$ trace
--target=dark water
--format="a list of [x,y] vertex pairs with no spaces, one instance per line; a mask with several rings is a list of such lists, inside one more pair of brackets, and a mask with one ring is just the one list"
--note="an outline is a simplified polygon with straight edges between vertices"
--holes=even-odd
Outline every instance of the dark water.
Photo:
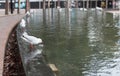
[[115,16],[111,14],[99,11],[92,10],[86,11],[88,12],[81,11],[78,9],[72,9],[72,11],[70,11],[66,9],[62,9],[61,13],[58,10],[54,9],[48,9],[44,10],[40,9],[42,10],[34,10],[34,11],[31,15],[30,19],[30,23],[27,25],[27,29],[28,33],[37,37],[39,37],[43,40],[44,46],[42,50],[46,54],[47,58],[47,63],[51,63],[56,65],[59,70],[59,76],[120,76],[120,29],[120,25],[119,16]]

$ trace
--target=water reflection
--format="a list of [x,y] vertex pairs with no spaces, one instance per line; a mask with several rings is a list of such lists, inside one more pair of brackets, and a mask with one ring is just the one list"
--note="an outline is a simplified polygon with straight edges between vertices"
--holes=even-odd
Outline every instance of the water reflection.
[[96,46],[95,42],[96,44],[99,40],[100,42],[100,38],[102,37],[98,36],[101,34],[98,34],[102,32],[98,30],[98,27],[95,22],[93,17],[89,17],[88,20],[88,31],[89,45],[92,46]]
[[[113,35],[115,35],[112,33],[117,32],[114,30],[114,26],[113,29],[112,28],[110,28],[112,25],[108,26],[107,29],[104,28],[102,28],[107,26],[101,23],[97,24],[97,26],[94,25],[94,23],[96,23],[96,22],[93,22],[93,18],[92,17],[90,17],[91,18],[90,21],[88,21],[89,22],[89,25],[88,26],[91,26],[89,27],[90,30],[90,27],[92,27],[90,31],[88,31],[89,33],[88,33],[88,37],[89,38],[92,45],[92,50],[96,51],[96,53],[89,56],[91,57],[91,59],[90,61],[89,64],[86,65],[85,64],[86,68],[88,68],[88,70],[83,72],[85,74],[85,76],[119,76],[120,75],[119,68],[118,67],[120,67],[120,65],[117,64],[119,63],[119,59],[118,60],[115,54],[119,54],[118,52],[120,52],[117,49],[114,48],[113,50],[113,47],[116,47],[116,45],[115,45],[115,41],[114,41],[116,38]],[[108,38],[108,40],[106,40],[105,38],[113,36],[114,37],[110,39]],[[112,51],[117,51],[117,52],[112,52]],[[103,25],[103,26],[100,26],[100,25]],[[107,31],[104,31],[104,30],[107,30]],[[96,19],[95,17],[94,19]],[[108,28],[109,30],[107,30]],[[109,31],[108,33],[107,31]],[[114,24],[114,23],[111,23]],[[108,35],[106,36],[106,35]],[[103,40],[103,39],[105,39]],[[114,55],[113,54],[114,53]],[[120,58],[118,57],[118,58]],[[103,18],[102,18],[103,19]],[[113,22],[113,21],[112,22]],[[92,22],[92,23],[91,22]],[[106,23],[105,23],[106,24]],[[92,26],[93,26],[93,27]],[[109,28],[110,28],[110,29]],[[106,43],[107,42],[107,43]],[[109,43],[109,44],[108,43]],[[117,59],[117,60],[116,60]]]
[[[30,27],[26,29],[31,33],[31,34],[36,36],[42,38],[45,46],[43,47],[43,51],[45,51],[47,58],[48,63],[53,63],[57,66],[60,71],[59,72],[59,76],[119,76],[120,74],[120,58],[120,52],[119,46],[120,48],[119,35],[119,28],[114,26],[118,23],[118,17],[114,18],[115,17],[111,14],[106,13],[102,11],[90,10],[86,11],[81,11],[78,9],[72,9],[72,11],[69,11],[65,9],[62,9],[62,12],[57,11],[59,10],[53,9],[47,9],[43,11],[41,10],[35,12],[37,12],[32,18],[30,23],[31,23]],[[36,66],[39,67],[39,66],[40,65]]]

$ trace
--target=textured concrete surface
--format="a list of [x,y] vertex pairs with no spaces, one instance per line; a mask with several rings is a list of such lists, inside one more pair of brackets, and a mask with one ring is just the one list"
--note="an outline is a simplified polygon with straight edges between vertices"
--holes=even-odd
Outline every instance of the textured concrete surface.
[[26,14],[21,13],[23,14],[17,14],[9,15],[5,16],[4,13],[4,11],[2,10],[0,10],[0,76],[2,76],[3,70],[4,57],[5,51],[6,46],[8,38],[10,34],[13,29],[17,24],[25,15]]

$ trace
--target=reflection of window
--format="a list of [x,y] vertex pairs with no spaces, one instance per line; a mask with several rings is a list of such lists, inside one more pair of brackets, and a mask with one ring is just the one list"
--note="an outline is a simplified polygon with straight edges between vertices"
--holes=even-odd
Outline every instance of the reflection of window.
[[112,2],[109,2],[109,5],[112,5]]
[[66,4],[66,2],[64,2],[64,7]]
[[50,2],[50,5],[53,5],[53,2]]
[[[23,3],[20,3],[20,8],[25,8],[26,7],[25,2],[21,2]],[[15,3],[15,8],[18,8],[18,3]]]
[[18,8],[18,3],[15,3],[15,8]]
[[47,6],[48,4],[46,1],[45,5]]
[[25,8],[25,2],[24,2],[22,3],[21,4],[21,8]]
[[81,3],[79,1],[78,5],[81,6]]

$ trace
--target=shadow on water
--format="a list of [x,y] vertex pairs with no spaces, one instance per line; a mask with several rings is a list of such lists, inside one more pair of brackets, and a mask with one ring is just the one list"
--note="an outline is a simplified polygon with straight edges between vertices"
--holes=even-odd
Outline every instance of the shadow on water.
[[[119,29],[120,31],[119,24],[120,26],[119,15],[118,16],[103,12],[103,11],[92,10],[82,11],[78,9],[75,8],[70,11],[66,9],[63,8],[62,11],[58,11],[57,9],[53,9],[39,10],[31,17],[30,24],[27,28],[27,31],[32,35],[42,38],[43,42],[44,42],[44,46],[42,49],[45,53],[47,57],[47,62],[45,63],[52,63],[56,65],[58,67],[59,71],[59,76],[119,76],[120,74],[120,58],[120,38]],[[31,66],[35,66],[36,64],[36,67],[40,68],[42,63],[41,64],[40,58],[36,58],[40,60],[38,60],[33,62],[31,62]],[[24,50],[28,50],[25,45],[27,44],[22,45],[25,42],[20,41],[23,42],[20,44]],[[22,55],[26,54],[28,53],[22,53],[24,54]],[[39,75],[39,70],[36,73],[38,72]],[[31,75],[28,76],[32,76],[32,73]]]

